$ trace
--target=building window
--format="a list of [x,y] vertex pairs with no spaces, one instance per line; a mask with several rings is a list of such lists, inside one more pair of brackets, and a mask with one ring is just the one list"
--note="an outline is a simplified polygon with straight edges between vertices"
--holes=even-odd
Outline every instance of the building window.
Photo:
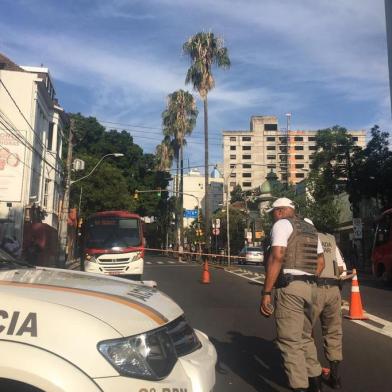
[[287,177],[288,179],[287,174],[282,174],[281,177],[282,181],[287,181]]
[[295,159],[300,159],[298,160],[304,159],[304,155],[295,155]]
[[236,173],[232,173],[231,172],[230,177],[235,178],[236,177]]
[[308,137],[308,141],[315,141],[316,139],[317,138],[313,136],[309,136],[311,137]]
[[242,141],[246,142],[250,142],[251,141],[251,137],[242,137]]
[[230,182],[230,186],[233,187],[237,186],[236,185],[236,182]]
[[303,173],[296,173],[295,176],[297,178],[304,178],[305,176],[305,174]]
[[285,144],[285,142],[286,144],[288,140],[287,137],[279,137],[279,140],[280,142]]
[[236,146],[230,146],[230,150],[233,150],[231,151],[236,150]]
[[267,168],[272,168],[270,169],[276,168],[276,165],[274,164],[269,164],[268,163]]
[[250,151],[251,150],[251,146],[242,146],[242,150],[246,151]]
[[251,159],[251,155],[242,155],[242,159],[248,159],[246,160]]
[[252,183],[250,182],[244,182],[242,183],[243,187],[251,187],[252,185]]
[[270,136],[266,138],[267,142],[275,142],[275,137],[272,137]]
[[230,159],[236,160],[234,159],[236,159],[236,155],[230,155]]
[[246,169],[250,169],[251,168],[251,164],[244,164],[243,163],[242,168]]
[[276,150],[276,147],[274,146],[267,146],[267,150],[272,151],[272,150]]
[[49,124],[47,140],[47,148],[48,150],[52,150],[53,146],[53,132],[54,124],[55,123],[51,122]]
[[50,179],[45,179],[44,188],[43,202],[43,206],[46,208],[48,207],[49,191],[49,189]]
[[294,136],[294,141],[303,141],[303,137],[296,136],[295,138]]
[[230,169],[236,168],[234,167],[237,165],[233,164],[230,164]]
[[267,155],[267,159],[276,159],[276,155]]
[[236,137],[230,137],[230,141],[234,141],[235,142],[236,141]]
[[304,164],[297,164],[296,163],[295,168],[301,169],[302,168],[304,168]]
[[309,146],[309,150],[317,150],[317,147],[315,146]]
[[310,157],[308,158],[313,159],[315,156],[315,154],[312,154],[308,156]]
[[358,137],[354,137],[350,138],[353,139],[351,140],[357,142],[358,141]]
[[277,129],[277,124],[264,124],[264,130],[267,131],[276,131]]
[[242,177],[245,177],[250,178],[252,175],[252,173],[244,173],[243,172]]
[[295,150],[298,150],[296,151],[300,150],[304,150],[304,147],[302,146],[295,146]]

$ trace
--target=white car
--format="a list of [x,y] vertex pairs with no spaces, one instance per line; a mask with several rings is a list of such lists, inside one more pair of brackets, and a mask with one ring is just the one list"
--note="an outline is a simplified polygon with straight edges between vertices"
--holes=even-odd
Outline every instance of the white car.
[[264,253],[262,248],[260,247],[251,247],[247,246],[249,247],[244,247],[241,251],[239,255],[239,264],[254,263],[263,263],[264,259]]
[[34,268],[18,265],[0,251],[0,363],[0,391],[59,392],[93,392],[104,391],[127,392],[131,391],[142,392],[211,392],[215,383],[215,366],[217,358],[215,349],[205,334],[189,326],[180,307],[167,296],[156,289],[133,281],[82,272],[38,267]]

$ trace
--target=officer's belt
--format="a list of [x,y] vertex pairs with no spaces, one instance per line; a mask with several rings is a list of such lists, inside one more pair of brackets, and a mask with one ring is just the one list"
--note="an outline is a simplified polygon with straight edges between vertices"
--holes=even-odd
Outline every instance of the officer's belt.
[[300,281],[312,283],[316,283],[317,281],[317,277],[314,275],[301,275],[285,274],[285,276],[290,275],[289,280],[292,281]]
[[335,278],[319,278],[321,277],[317,278],[317,285],[320,286],[339,286],[340,282],[340,280]]

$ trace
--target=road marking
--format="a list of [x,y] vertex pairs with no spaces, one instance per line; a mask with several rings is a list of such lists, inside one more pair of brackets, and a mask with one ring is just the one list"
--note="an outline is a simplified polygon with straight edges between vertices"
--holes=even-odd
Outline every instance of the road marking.
[[169,264],[175,264],[175,262],[173,261],[168,261]]
[[146,264],[152,264],[152,262],[147,261]]
[[157,261],[157,264],[165,264],[161,261]]
[[[383,326],[381,327],[377,327],[365,321],[367,320],[350,320],[350,321],[376,332],[388,337],[392,338],[392,322],[389,321],[381,318],[377,316],[365,312],[366,317],[367,317],[372,321],[381,325]],[[349,306],[343,304],[342,309],[349,311]]]
[[[265,275],[261,273],[252,272],[248,270],[245,270],[241,268],[238,268],[234,270],[230,270],[226,269],[225,271],[240,277],[259,284],[263,284],[264,283]],[[249,277],[252,276],[254,277]]]

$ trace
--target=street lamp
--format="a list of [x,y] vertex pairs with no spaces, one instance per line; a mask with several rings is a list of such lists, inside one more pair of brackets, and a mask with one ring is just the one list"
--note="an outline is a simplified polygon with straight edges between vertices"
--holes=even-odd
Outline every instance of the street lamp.
[[70,189],[71,185],[84,179],[90,176],[104,159],[110,156],[117,157],[121,157],[125,155],[121,153],[111,153],[103,156],[94,167],[87,175],[80,178],[76,180],[71,180],[70,175],[70,165],[67,165],[68,169],[65,188],[62,209],[60,218],[59,231],[60,244],[59,259],[58,263],[60,267],[65,267],[65,256],[67,241],[67,221],[68,217]]
[[103,156],[94,167],[88,174],[78,179],[74,180],[70,180],[70,185],[71,185],[84,179],[85,179],[91,175],[96,169],[104,159],[110,156],[117,157],[122,157],[125,155],[122,153],[110,153]]

